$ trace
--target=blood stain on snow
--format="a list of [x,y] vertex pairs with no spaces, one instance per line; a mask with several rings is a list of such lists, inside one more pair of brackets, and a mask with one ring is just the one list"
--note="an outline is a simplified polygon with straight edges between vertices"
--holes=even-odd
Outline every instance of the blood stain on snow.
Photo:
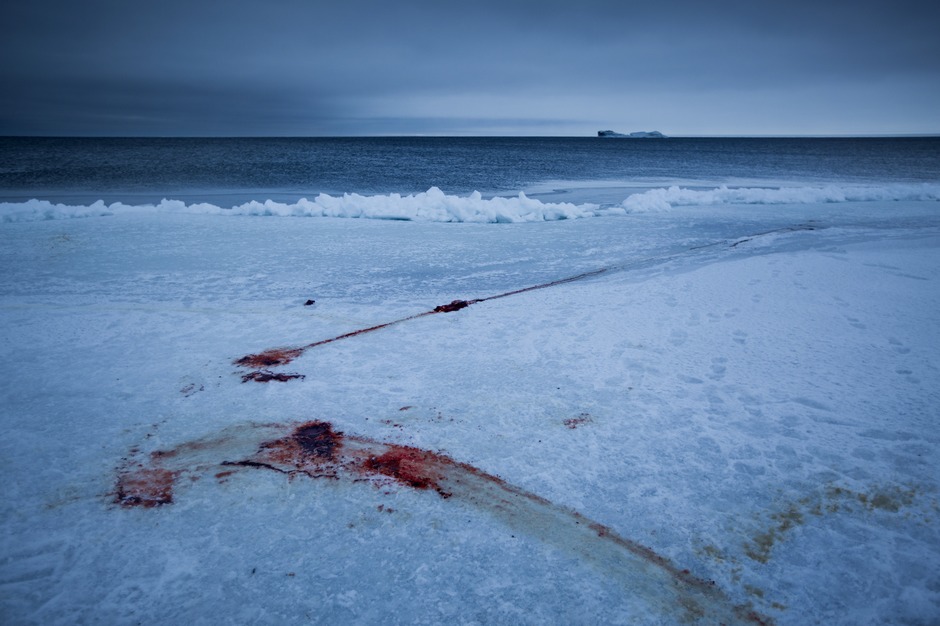
[[563,423],[567,428],[571,429],[575,429],[580,426],[589,423],[593,421],[590,415],[586,413],[582,413],[574,418],[569,418],[564,420]]
[[665,612],[679,612],[683,618],[709,617],[720,623],[771,623],[768,619],[754,612],[749,606],[735,606],[711,581],[699,578],[686,569],[681,569],[652,549],[618,535],[612,529],[470,465],[459,462],[439,452],[348,435],[335,430],[330,422],[313,421],[294,426],[274,424],[233,427],[218,437],[185,443],[173,449],[150,454],[150,467],[140,464],[118,470],[116,502],[124,506],[154,507],[173,503],[173,485],[179,476],[218,471],[217,478],[223,478],[236,469],[267,469],[293,477],[344,479],[354,482],[371,481],[386,494],[391,484],[424,491],[435,491],[444,499],[452,498],[479,508],[516,531],[522,531],[558,549],[565,550],[599,568],[606,576],[621,579],[630,593],[642,595],[654,606]]
[[333,431],[331,423],[315,421],[303,425],[297,428],[293,435],[293,440],[297,442],[300,448],[317,459],[328,460],[334,460],[341,443],[342,433]]
[[116,484],[115,503],[125,507],[138,507],[151,508],[173,503],[173,488],[178,472],[157,468],[138,467],[120,475]]
[[338,456],[343,444],[343,433],[334,430],[329,422],[312,421],[296,427],[290,435],[274,440],[261,442],[256,453],[252,458],[234,462],[226,460],[226,464],[270,469],[293,476],[298,473],[314,478],[319,477],[337,477],[339,468]]
[[275,348],[260,353],[247,355],[233,362],[237,365],[255,369],[259,369],[288,364],[302,354],[305,348]]
[[369,456],[361,466],[366,472],[386,476],[415,489],[424,490],[432,489],[438,492],[442,497],[447,498],[453,495],[441,487],[442,476],[437,468],[443,465],[454,465],[455,461],[442,455],[425,450],[405,446],[391,445],[385,453],[378,456]]

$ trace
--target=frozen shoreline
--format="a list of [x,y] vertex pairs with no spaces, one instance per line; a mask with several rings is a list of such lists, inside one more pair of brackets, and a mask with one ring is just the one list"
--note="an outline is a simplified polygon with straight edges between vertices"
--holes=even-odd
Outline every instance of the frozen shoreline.
[[940,185],[927,183],[815,184],[796,183],[755,185],[757,181],[735,185],[677,185],[661,186],[611,181],[556,181],[530,186],[530,191],[542,197],[530,197],[523,190],[514,196],[484,196],[476,191],[466,196],[447,194],[435,186],[419,194],[404,195],[396,193],[375,195],[348,193],[338,196],[319,194],[311,200],[303,197],[293,201],[261,200],[253,199],[243,203],[223,206],[210,201],[194,202],[164,198],[158,202],[135,204],[99,200],[85,204],[72,204],[34,199],[17,202],[0,202],[0,222],[32,221],[142,214],[180,214],[232,216],[321,217],[413,221],[495,223],[540,222],[617,215],[668,212],[675,208],[750,205],[809,205],[855,203],[879,203],[905,201],[934,202],[940,200]]
[[[395,483],[347,483],[250,471],[179,484],[173,505],[129,510],[113,504],[118,469],[132,451],[168,450],[246,424],[324,420],[350,435],[443,453],[602,524],[717,585],[736,605],[747,603],[780,623],[928,623],[940,608],[936,413],[940,359],[940,233],[935,202],[872,203],[774,207],[773,217],[758,207],[677,208],[668,215],[635,215],[512,226],[345,220],[220,220],[210,215],[152,214],[0,224],[2,343],[15,362],[2,384],[6,436],[0,447],[5,470],[0,587],[3,612],[19,622],[231,620],[263,622],[629,622],[672,623],[683,612],[582,561],[467,504]],[[233,359],[271,347],[301,345],[425,311],[455,298],[478,298],[607,266],[623,270],[419,319],[311,351],[278,370],[302,373],[304,380],[242,384]],[[819,230],[746,236],[820,216]]]

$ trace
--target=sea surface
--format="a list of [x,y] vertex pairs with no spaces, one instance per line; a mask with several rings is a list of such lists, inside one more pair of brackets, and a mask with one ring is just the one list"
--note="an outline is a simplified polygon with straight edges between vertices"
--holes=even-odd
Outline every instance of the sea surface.
[[415,194],[436,186],[446,194],[463,195],[477,190],[485,196],[512,195],[522,191],[536,195],[547,190],[619,185],[650,188],[675,184],[705,188],[724,184],[745,186],[804,183],[808,185],[927,183],[940,182],[940,138],[669,138],[665,139],[531,138],[30,138],[0,137],[0,202],[20,202],[34,198],[56,202],[86,204],[95,201],[137,203],[169,199],[230,205],[256,200],[294,201],[319,194]]

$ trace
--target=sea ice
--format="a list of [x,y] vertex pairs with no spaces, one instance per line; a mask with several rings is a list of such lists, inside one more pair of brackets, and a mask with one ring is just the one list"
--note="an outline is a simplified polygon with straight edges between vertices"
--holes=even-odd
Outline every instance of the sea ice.
[[[5,434],[0,449],[5,478],[0,506],[0,609],[9,623],[119,622],[400,623],[759,623],[931,623],[940,612],[937,407],[940,403],[940,229],[934,200],[825,205],[673,206],[670,212],[503,225],[333,219],[220,219],[221,210],[122,210],[82,220],[9,221],[0,225],[0,340],[8,363],[0,387]],[[314,423],[345,434],[343,455],[324,452],[323,427],[308,438],[321,463],[317,473],[293,457],[276,456],[276,444],[298,425]],[[289,361],[262,364],[265,370],[299,377],[258,383],[237,360],[272,348],[303,349]],[[714,581],[714,593],[688,594],[684,581]],[[458,299],[471,304],[424,315]]]

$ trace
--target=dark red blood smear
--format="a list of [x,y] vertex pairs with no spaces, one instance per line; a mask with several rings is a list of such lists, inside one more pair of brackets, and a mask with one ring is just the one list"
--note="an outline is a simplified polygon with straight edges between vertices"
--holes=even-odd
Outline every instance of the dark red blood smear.
[[246,460],[245,460],[235,462],[223,461],[221,465],[227,465],[244,467],[261,468],[268,469],[279,473],[286,474],[290,473],[275,466],[268,463]]
[[250,381],[265,383],[270,381],[285,382],[294,379],[304,379],[306,375],[291,373],[278,373],[263,370],[259,371],[255,371],[242,375],[242,383]]
[[582,414],[575,418],[568,418],[563,421],[564,425],[570,429],[575,429],[579,426],[588,423],[592,421],[588,414]]
[[[762,626],[771,626],[775,623],[771,619],[752,610],[745,610],[743,616],[746,620]],[[740,617],[741,611],[737,611]]]
[[366,471],[376,473],[393,478],[397,481],[417,489],[434,489],[443,494],[439,484],[440,476],[433,466],[445,460],[433,453],[415,448],[411,448],[403,446],[393,446],[383,455],[370,457],[364,462],[363,467]]
[[598,523],[593,523],[589,525],[591,529],[595,531],[599,537],[605,537],[609,535],[610,529]]
[[435,307],[434,312],[438,313],[445,312],[452,312],[460,310],[469,306],[474,303],[471,301],[459,300],[455,300],[450,303],[442,305]]
[[302,450],[320,460],[334,460],[337,450],[341,443],[342,433],[334,431],[330,423],[316,421],[302,425],[295,430],[293,438]]
[[280,348],[265,351],[257,354],[247,355],[235,361],[236,365],[257,369],[282,365],[289,363],[302,354],[304,348],[294,348],[292,349]]
[[150,469],[142,468],[135,471],[123,474],[118,478],[115,502],[125,507],[138,506],[150,508],[173,503],[173,485],[178,473],[163,469]]

